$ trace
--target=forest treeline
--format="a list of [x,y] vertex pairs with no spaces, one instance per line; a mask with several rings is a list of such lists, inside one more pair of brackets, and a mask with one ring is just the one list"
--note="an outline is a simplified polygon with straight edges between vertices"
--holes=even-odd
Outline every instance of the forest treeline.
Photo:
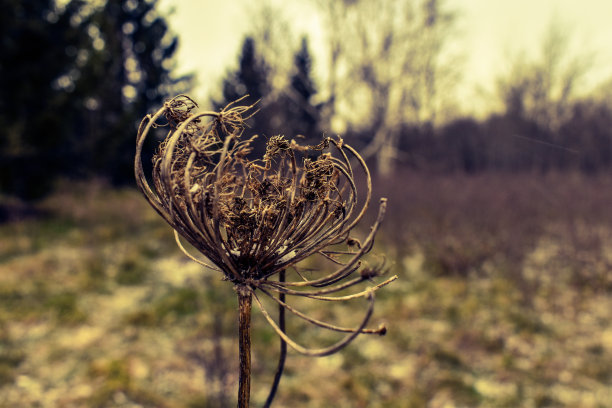
[[157,1],[125,0],[109,0],[101,3],[79,0],[58,3],[53,0],[5,0],[0,3],[0,36],[2,43],[0,58],[0,191],[26,198],[37,198],[49,192],[58,177],[103,177],[113,182],[121,183],[131,179],[135,134],[139,119],[158,106],[170,95],[189,88],[191,77],[178,77],[173,74],[173,58],[179,39],[171,33],[165,19],[157,12]]
[[[441,0],[317,2],[325,26],[328,50],[317,50],[316,55],[327,52],[327,78],[315,78],[308,35],[294,41],[280,15],[269,8],[253,16],[254,28],[244,38],[234,67],[228,69],[217,94],[208,103],[218,109],[248,94],[243,103],[258,103],[259,112],[249,122],[248,132],[265,138],[279,133],[313,142],[323,135],[333,135],[342,122],[342,137],[359,148],[379,172],[388,173],[397,165],[422,170],[476,172],[492,170],[507,171],[609,171],[612,166],[612,105],[604,85],[590,95],[578,94],[580,80],[588,68],[588,61],[567,51],[568,38],[559,27],[552,27],[543,42],[541,56],[531,60],[524,58],[507,62],[512,69],[498,76],[495,101],[502,108],[481,119],[461,115],[461,104],[452,91],[460,79],[460,68],[446,46],[453,41],[456,15]],[[194,75],[176,75],[175,53],[180,42],[159,10],[158,0],[110,0],[96,3],[79,0],[65,2],[5,0],[0,6],[0,34],[3,42],[0,57],[0,192],[25,198],[38,198],[49,192],[57,178],[103,178],[115,183],[131,183],[135,131],[139,121],[169,97],[193,89]]]

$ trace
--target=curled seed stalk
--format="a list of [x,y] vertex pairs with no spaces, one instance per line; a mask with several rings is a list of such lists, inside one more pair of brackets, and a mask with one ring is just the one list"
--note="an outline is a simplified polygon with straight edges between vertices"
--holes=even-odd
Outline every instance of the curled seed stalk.
[[[311,356],[324,356],[340,351],[361,334],[385,334],[386,327],[367,328],[374,308],[374,292],[394,281],[397,277],[378,280],[384,273],[384,264],[371,268],[363,259],[371,251],[387,207],[386,199],[380,199],[377,216],[368,233],[359,241],[353,235],[353,230],[363,218],[372,201],[372,183],[367,164],[357,151],[339,138],[325,138],[317,146],[301,145],[278,134],[267,139],[265,153],[259,158],[253,157],[255,137],[242,138],[246,120],[256,113],[254,105],[240,106],[236,100],[218,112],[205,111],[195,112],[197,105],[189,96],[180,95],[167,102],[156,112],[144,118],[138,130],[134,168],[138,186],[151,205],[174,230],[177,244],[182,252],[205,268],[217,271],[237,289],[239,308],[239,407],[248,407],[250,395],[251,359],[250,319],[253,300],[280,339],[281,349],[276,374],[265,406],[270,406],[281,378],[288,345],[299,353]],[[356,299],[365,301],[363,317],[355,328],[311,318],[291,305],[295,297],[330,303]],[[307,347],[295,341],[285,327],[286,311],[306,324],[336,332],[344,333],[344,337],[327,347]],[[153,130],[161,127],[168,128],[167,138],[160,143],[154,156],[152,173],[146,176],[142,162],[144,142]],[[328,262],[329,270],[305,270],[301,262],[316,255]],[[258,296],[269,296],[279,309],[278,321],[269,314]],[[202,257],[191,254],[182,243],[188,242]]]

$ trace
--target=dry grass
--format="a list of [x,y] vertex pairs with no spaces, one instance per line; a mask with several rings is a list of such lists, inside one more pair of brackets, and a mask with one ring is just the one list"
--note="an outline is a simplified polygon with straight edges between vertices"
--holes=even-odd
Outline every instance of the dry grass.
[[[401,279],[378,295],[375,318],[385,317],[390,331],[384,339],[360,338],[340,354],[316,360],[291,354],[275,406],[400,407],[515,407],[606,407],[612,399],[612,329],[612,272],[612,191],[609,178],[522,175],[428,176],[406,173],[390,184],[378,181],[374,195],[389,195],[390,208],[376,250],[387,255]],[[220,280],[186,259],[174,246],[173,237],[166,226],[134,190],[113,191],[99,184],[69,185],[39,205],[36,216],[0,226],[0,406],[116,407],[121,406],[166,407],[233,406],[236,381],[235,294]],[[278,341],[259,314],[254,313],[253,406],[262,404],[274,369]],[[326,334],[303,330],[301,342],[334,341]],[[319,318],[346,311],[322,311],[315,306],[309,311]]]

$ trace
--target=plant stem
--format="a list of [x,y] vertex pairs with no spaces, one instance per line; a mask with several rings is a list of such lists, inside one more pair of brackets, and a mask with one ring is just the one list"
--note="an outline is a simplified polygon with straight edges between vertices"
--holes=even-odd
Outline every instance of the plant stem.
[[[287,350],[287,343],[280,337],[280,352],[278,364],[273,383],[267,399],[263,407],[268,408],[270,407],[274,398],[283,373]],[[279,328],[284,334],[285,330],[285,308],[279,304]],[[279,282],[285,282],[285,272],[283,269],[279,274]],[[278,299],[285,303],[285,294],[281,292]]]
[[250,331],[251,321],[252,294],[250,288],[238,287],[237,290],[238,294],[239,312],[239,377],[238,408],[248,408],[250,399],[250,386],[251,364],[251,335]]

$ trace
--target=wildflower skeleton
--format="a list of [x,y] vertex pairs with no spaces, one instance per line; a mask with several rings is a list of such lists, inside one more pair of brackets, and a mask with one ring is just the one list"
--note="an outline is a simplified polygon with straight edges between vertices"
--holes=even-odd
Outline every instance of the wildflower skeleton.
[[[340,138],[326,138],[317,146],[302,146],[281,136],[273,136],[267,141],[265,155],[256,161],[251,158],[255,137],[242,139],[245,123],[254,113],[254,106],[241,106],[234,102],[219,112],[193,112],[198,106],[190,97],[180,95],[168,101],[155,113],[144,118],[138,130],[135,169],[137,184],[151,205],[173,227],[178,247],[190,258],[207,268],[221,271],[225,279],[233,283],[238,294],[240,309],[241,374],[239,400],[245,399],[248,405],[250,360],[248,331],[252,298],[281,340],[281,360],[267,406],[273,397],[282,371],[285,343],[300,353],[312,356],[324,356],[337,352],[362,333],[384,334],[387,328],[365,329],[373,312],[374,291],[395,280],[395,276],[348,295],[337,294],[364,282],[368,283],[382,274],[381,268],[363,268],[361,257],[370,251],[386,209],[386,199],[381,199],[377,218],[362,244],[348,235],[363,217],[370,203],[372,186],[368,168],[360,155]],[[341,301],[359,298],[367,299],[369,304],[360,324],[354,328],[336,326],[308,316],[289,304],[286,297],[301,297],[324,301]],[[328,347],[308,349],[294,341],[285,331],[285,311],[321,328],[346,333],[345,337]],[[152,128],[168,125],[168,134],[154,155],[151,185],[143,169],[142,152],[145,140]],[[336,270],[319,277],[307,277],[298,264],[315,253],[336,264]],[[279,307],[279,321],[274,320],[260,299],[263,294],[272,299]],[[180,240],[185,240],[209,260],[204,261],[190,254]],[[366,192],[359,191],[355,179],[357,169],[365,176]],[[294,280],[285,279],[290,271],[296,276]],[[343,243],[347,249],[336,249]]]

